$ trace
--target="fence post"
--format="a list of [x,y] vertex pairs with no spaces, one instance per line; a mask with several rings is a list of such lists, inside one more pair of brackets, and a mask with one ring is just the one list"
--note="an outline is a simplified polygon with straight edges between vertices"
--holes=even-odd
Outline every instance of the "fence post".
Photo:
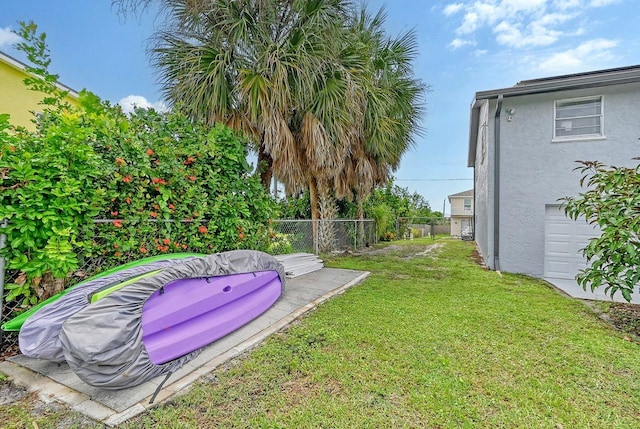
[[318,219],[316,220],[312,220],[312,227],[314,232],[313,237],[314,241],[314,245],[315,255],[319,255],[319,238],[320,220]]
[[358,249],[358,225],[357,220],[354,219],[354,251],[357,251]]
[[[4,298],[4,293],[5,271],[5,257],[0,255],[0,324],[3,320]],[[0,235],[0,250],[4,249],[6,241],[6,234],[4,234],[4,229],[7,227],[8,223],[7,219],[3,219],[2,226],[3,231]],[[0,344],[2,344],[3,336],[3,332],[4,331],[0,330]]]

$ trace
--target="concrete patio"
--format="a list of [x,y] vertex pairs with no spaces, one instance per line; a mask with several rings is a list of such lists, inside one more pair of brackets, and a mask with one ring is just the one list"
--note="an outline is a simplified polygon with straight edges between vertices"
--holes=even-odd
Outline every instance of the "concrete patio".
[[150,404],[151,397],[165,377],[161,376],[135,387],[116,391],[104,390],[87,385],[76,376],[66,363],[61,364],[22,356],[14,356],[0,363],[0,372],[6,374],[12,382],[38,394],[43,401],[59,401],[97,421],[113,427],[182,392],[204,375],[214,370],[220,365],[257,345],[270,335],[281,330],[306,313],[328,299],[363,281],[370,273],[361,271],[324,268],[318,271],[287,280],[285,291],[273,307],[247,325],[208,346],[195,358],[170,377],[160,391],[154,403]]

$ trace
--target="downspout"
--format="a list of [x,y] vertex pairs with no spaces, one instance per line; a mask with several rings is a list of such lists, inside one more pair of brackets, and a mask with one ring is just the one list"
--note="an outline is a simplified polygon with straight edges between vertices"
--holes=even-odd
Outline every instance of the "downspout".
[[494,221],[494,269],[499,272],[500,270],[499,255],[500,245],[500,236],[499,232],[500,226],[500,172],[500,118],[503,99],[503,94],[498,95],[494,121]]

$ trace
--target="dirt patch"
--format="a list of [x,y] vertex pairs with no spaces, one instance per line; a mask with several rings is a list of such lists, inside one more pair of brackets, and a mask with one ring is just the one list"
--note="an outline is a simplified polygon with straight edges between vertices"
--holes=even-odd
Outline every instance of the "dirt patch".
[[8,405],[16,402],[21,400],[27,396],[28,394],[27,390],[24,388],[16,386],[14,384],[7,381],[2,381],[0,384],[0,405]]
[[[7,339],[7,341],[0,344],[0,361],[6,360],[9,357],[16,355],[20,353],[19,347],[17,343],[17,338],[14,339],[12,335],[12,338]],[[5,334],[7,333],[2,333]]]
[[353,253],[355,255],[368,255],[376,256],[387,255],[400,257],[404,259],[409,259],[417,257],[422,257],[435,254],[437,250],[443,246],[443,243],[435,243],[425,247],[424,244],[405,244],[401,245],[393,244],[377,248],[369,247],[371,248],[365,248]]
[[0,381],[0,421],[3,427],[46,427],[59,429],[71,427],[92,428],[104,427],[98,423],[78,412],[70,411],[67,406],[55,401],[44,401],[38,398],[38,394],[16,385],[8,380]]
[[484,262],[484,261],[477,248],[478,247],[474,247],[472,254],[472,258],[475,263],[482,267],[486,270],[488,270],[488,268]]
[[413,257],[421,257],[430,255],[434,253],[443,246],[443,243],[437,243],[427,247],[427,248],[420,252],[414,254]]
[[356,255],[383,255],[398,252],[402,250],[404,246],[396,245],[388,245],[380,248],[374,247],[365,247],[353,253]]
[[636,337],[636,339],[640,339],[640,305],[635,304],[617,303],[612,303],[607,313],[611,323],[618,329],[624,332],[632,335]]

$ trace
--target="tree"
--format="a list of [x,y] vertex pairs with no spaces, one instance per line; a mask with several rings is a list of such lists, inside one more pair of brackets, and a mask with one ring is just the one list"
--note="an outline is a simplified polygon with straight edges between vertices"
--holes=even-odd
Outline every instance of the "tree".
[[631,294],[640,283],[640,191],[640,164],[632,168],[616,166],[608,166],[596,161],[578,161],[581,166],[576,168],[583,175],[580,181],[580,185],[589,189],[578,197],[567,197],[561,200],[566,203],[565,213],[574,220],[582,216],[591,224],[600,226],[601,236],[591,239],[589,243],[582,251],[590,265],[575,276],[578,282],[585,290],[589,285],[592,290],[602,287],[613,297],[618,290],[627,301],[631,301]]
[[[359,11],[347,0],[219,0],[214,2],[201,0],[160,0],[169,17],[166,28],[152,37],[155,41],[151,54],[169,102],[180,108],[193,118],[211,123],[220,122],[241,131],[252,140],[257,153],[263,184],[267,190],[273,174],[284,186],[289,195],[309,190],[312,220],[331,220],[337,215],[336,199],[355,197],[361,204],[374,187],[387,181],[406,150],[411,146],[422,107],[420,99],[425,87],[412,77],[411,63],[417,52],[414,33],[409,32],[396,39],[388,38],[383,30],[385,16],[383,10],[371,17],[364,6]],[[313,238],[319,241],[321,250],[332,241],[332,224],[328,222],[313,222]],[[147,6],[153,0],[113,0],[125,9]]]
[[[359,67],[346,62],[355,83],[357,98],[361,101],[356,105],[357,111],[353,123],[351,153],[355,155],[349,158],[336,183],[339,194],[346,196],[353,195],[358,204],[360,217],[364,215],[363,204],[374,188],[389,183],[392,172],[398,168],[401,158],[414,144],[414,137],[421,132],[418,122],[423,113],[422,99],[427,87],[412,76],[412,64],[417,52],[415,34],[411,31],[401,34],[396,38],[387,37],[384,30],[386,15],[383,8],[373,15],[364,7],[353,13],[349,20],[349,41],[346,52],[355,54]],[[349,54],[343,54],[343,58],[349,58]]]
[[[422,109],[420,100],[425,86],[411,77],[411,63],[416,53],[415,37],[411,31],[395,39],[388,38],[383,30],[385,16],[382,10],[372,18],[364,7],[357,11],[347,0],[305,0],[283,1],[233,0],[207,1],[159,0],[168,15],[166,28],[153,36],[152,57],[168,100],[182,109],[195,119],[223,123],[243,132],[253,141],[262,170],[263,183],[267,188],[272,172],[285,186],[288,194],[296,194],[309,189],[313,219],[332,218],[335,214],[335,199],[356,197],[362,202],[375,186],[386,182],[411,144]],[[125,13],[149,5],[154,0],[113,0]]]

